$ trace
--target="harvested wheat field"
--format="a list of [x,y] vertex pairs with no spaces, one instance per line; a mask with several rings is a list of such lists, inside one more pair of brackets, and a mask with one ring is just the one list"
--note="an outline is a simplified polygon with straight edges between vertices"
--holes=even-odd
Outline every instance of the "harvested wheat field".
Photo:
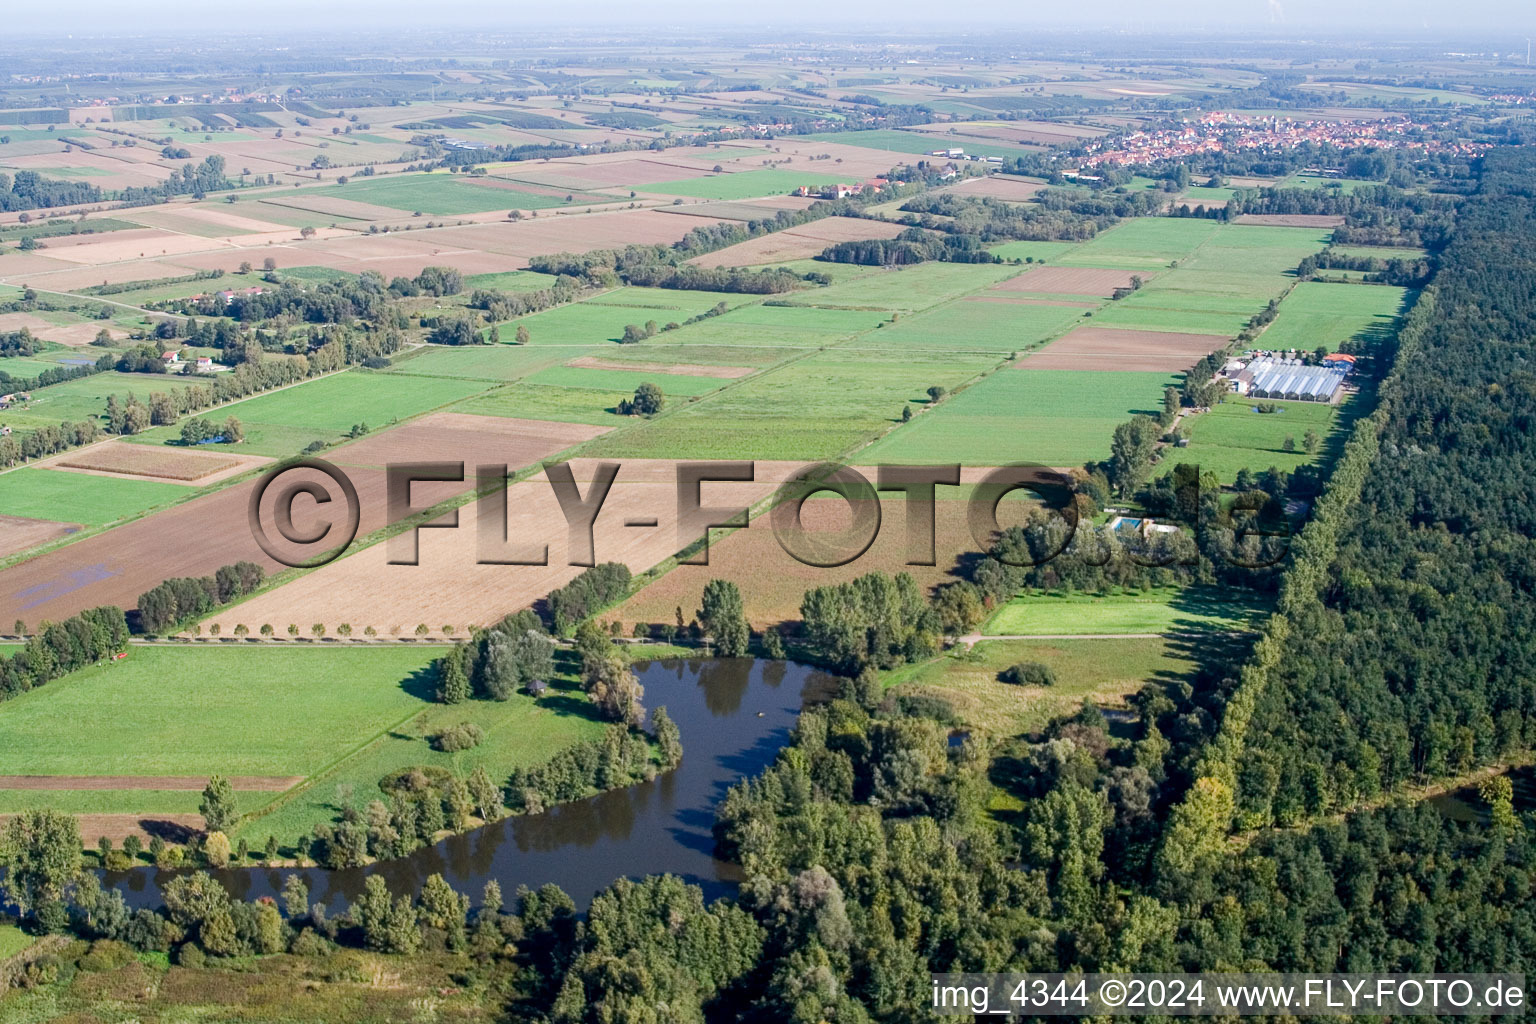
[[1341,226],[1344,222],[1343,215],[1271,214],[1243,214],[1237,217],[1235,223],[1242,224],[1264,226],[1323,228]]
[[140,477],[201,486],[223,479],[256,465],[269,463],[273,460],[264,457],[235,455],[230,453],[201,452],[169,447],[157,447],[114,440],[63,456],[48,463],[52,468],[89,472],[102,475]]
[[1019,202],[1027,201],[1047,186],[1039,182],[1008,176],[994,175],[982,178],[970,179],[954,187],[952,191],[969,196],[986,197]]
[[654,362],[629,362],[603,359],[584,355],[563,365],[576,368],[602,369],[727,379],[735,379],[752,374],[756,368],[746,367],[678,363],[674,364]]
[[1130,288],[1132,275],[1139,276],[1145,281],[1152,277],[1150,273],[1112,269],[1046,266],[1030,270],[994,286],[988,291],[1080,295],[1110,297],[1117,288]]
[[0,314],[0,332],[15,332],[25,329],[36,335],[42,330],[50,329],[55,326],[50,322],[30,313],[15,312]]
[[904,225],[854,218],[830,217],[813,223],[761,236],[690,260],[692,264],[706,268],[759,265],[805,259],[817,256],[830,245],[845,241],[893,238],[906,229]]
[[80,528],[73,524],[9,516],[0,516],[0,558],[50,542],[75,532]]
[[506,464],[515,471],[607,432],[609,428],[569,423],[440,412],[348,444],[332,452],[329,460],[339,465],[381,467],[392,462],[421,461],[465,462],[467,475],[473,477],[473,467],[480,464]]
[[[11,274],[7,261],[14,257],[0,257],[0,275],[6,275],[8,281],[47,290],[71,291],[103,284],[120,284],[184,276],[188,273],[184,266],[170,260],[195,260],[196,256],[169,257],[164,261],[152,259],[97,266],[78,266],[59,261],[49,261],[54,268],[41,273],[28,271]],[[220,268],[233,269],[232,251],[220,254],[205,254],[218,258]]]
[[[48,251],[51,257],[78,264],[94,267],[129,260],[186,254],[228,248],[221,240],[146,228],[145,232],[135,231],[113,232],[97,236],[82,236],[93,240],[57,249],[50,247]],[[139,237],[124,238],[125,234]]]
[[[462,634],[470,625],[484,625],[528,606],[584,570],[569,563],[573,553],[565,518],[546,474],[542,472],[509,488],[505,534],[517,551],[487,553],[486,558],[537,557],[547,547],[547,565],[479,564],[477,535],[480,501],[459,508],[457,529],[424,529],[417,534],[419,565],[389,564],[391,543],[378,544],[357,552],[205,620],[203,628],[218,622],[226,632],[241,623],[323,623],[332,628],[346,621],[356,629],[371,625],[382,634],[409,633],[423,623],[435,634],[443,624]],[[618,561],[638,574],[666,560],[687,544],[679,536],[676,460],[624,460],[593,526],[593,555],[596,562]],[[766,496],[802,466],[798,463],[756,462],[754,482],[704,482],[701,491],[703,506],[745,507]],[[580,493],[589,495],[597,461],[584,459],[571,462]],[[409,533],[395,551],[409,551]],[[643,520],[645,525],[626,525],[631,520]]]
[[1074,370],[1176,372],[1187,370],[1206,355],[1225,346],[1230,340],[1227,336],[1091,327],[1082,327],[1072,331],[1041,349],[1025,355],[1014,365],[1031,370]]
[[42,331],[34,332],[40,339],[70,347],[81,347],[91,344],[104,329],[114,342],[130,337],[130,333],[126,330],[100,322],[88,322],[50,327]]

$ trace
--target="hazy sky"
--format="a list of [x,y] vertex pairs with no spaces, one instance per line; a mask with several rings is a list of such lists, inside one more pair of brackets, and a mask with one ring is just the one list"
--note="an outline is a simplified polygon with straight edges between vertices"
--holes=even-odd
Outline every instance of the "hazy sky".
[[1447,29],[1462,37],[1469,31],[1494,30],[1496,42],[1507,34],[1513,43],[1536,31],[1536,6],[1528,0],[1119,0],[1074,3],[1034,0],[972,0],[958,5],[908,0],[773,0],[770,4],[712,0],[587,0],[576,7],[512,0],[269,0],[252,5],[208,3],[204,0],[52,0],[46,3],[12,3],[4,16],[9,28],[92,34],[136,29],[148,33],[196,27],[237,34],[247,24],[253,33],[355,26],[369,32],[383,29],[478,26],[505,32],[524,24],[546,26],[573,21],[568,11],[580,10],[580,28],[599,31],[606,25],[768,24],[783,28],[849,27],[863,20],[884,30],[923,25],[1002,24],[1017,28],[1089,26],[1118,27],[1132,30],[1276,26],[1291,30],[1323,32],[1370,27],[1382,32]]

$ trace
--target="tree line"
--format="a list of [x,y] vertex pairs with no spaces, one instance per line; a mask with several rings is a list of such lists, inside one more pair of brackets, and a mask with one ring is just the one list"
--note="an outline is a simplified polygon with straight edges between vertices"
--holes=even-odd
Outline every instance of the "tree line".
[[198,578],[186,577],[169,579],[141,594],[137,601],[139,631],[158,635],[186,620],[203,617],[244,596],[254,593],[264,583],[265,573],[261,566],[246,560],[219,567],[214,574]]
[[[8,657],[0,657],[0,700],[6,700],[52,681],[76,670],[126,652],[129,630],[122,610],[111,605],[87,610],[60,622],[44,624],[40,630],[28,637],[22,649]],[[17,622],[17,633],[25,632],[23,623]]]

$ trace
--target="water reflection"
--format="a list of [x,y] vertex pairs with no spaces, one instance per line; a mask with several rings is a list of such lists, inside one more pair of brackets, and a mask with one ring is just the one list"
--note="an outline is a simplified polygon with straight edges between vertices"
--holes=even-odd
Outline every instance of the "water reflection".
[[[556,807],[537,815],[518,816],[442,842],[403,859],[343,871],[301,870],[314,900],[338,909],[361,892],[367,874],[381,874],[395,892],[418,888],[430,874],[441,873],[459,890],[477,898],[485,882],[494,877],[509,896],[517,885],[559,884],[582,906],[617,877],[669,872],[704,887],[707,899],[725,894],[739,879],[736,867],[713,858],[711,829],[714,807],[730,785],[767,767],[787,740],[802,704],[824,699],[835,690],[835,678],[797,664],[741,659],[694,659],[636,664],[648,707],[665,705],[681,731],[685,754],[680,768],[648,782]],[[216,873],[233,895],[246,900],[279,893],[289,869],[250,868]],[[106,877],[134,906],[159,903],[159,886],[174,874],[146,868]]]

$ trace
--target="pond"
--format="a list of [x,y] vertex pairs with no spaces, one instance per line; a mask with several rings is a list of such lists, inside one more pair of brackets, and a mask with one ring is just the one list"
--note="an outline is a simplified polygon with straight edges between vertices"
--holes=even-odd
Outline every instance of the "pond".
[[[713,857],[713,810],[730,786],[768,767],[788,740],[802,706],[827,699],[836,691],[836,677],[795,663],[743,659],[704,659],[636,663],[634,669],[644,687],[646,707],[665,706],[680,729],[685,754],[680,767],[653,780],[552,808],[541,814],[515,816],[424,848],[402,859],[346,870],[244,868],[213,872],[236,898],[278,897],[287,874],[303,875],[313,902],[324,902],[335,912],[358,895],[368,874],[382,874],[393,892],[416,891],[433,873],[441,873],[455,888],[477,901],[486,881],[496,879],[509,902],[517,885],[558,884],[582,907],[617,878],[670,873],[702,887],[708,900],[729,893],[740,879],[736,866]],[[104,884],[121,889],[131,906],[159,905],[159,887],[175,874],[148,867],[103,875]]]

